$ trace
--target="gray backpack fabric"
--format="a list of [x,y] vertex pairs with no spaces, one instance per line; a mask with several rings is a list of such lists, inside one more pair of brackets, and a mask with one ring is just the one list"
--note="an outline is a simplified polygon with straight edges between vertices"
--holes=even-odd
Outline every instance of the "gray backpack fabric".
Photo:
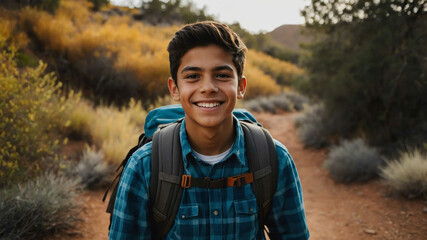
[[[138,145],[132,148],[125,159],[119,167],[121,171],[107,190],[104,196],[103,201],[105,200],[109,190],[120,177],[128,159],[138,148],[152,140],[151,171],[151,180],[149,192],[150,198],[150,213],[153,239],[160,239],[168,234],[174,223],[175,217],[178,211],[182,196],[183,190],[186,184],[183,174],[182,153],[179,134],[181,120],[173,123],[162,126],[154,134],[152,138],[147,138],[144,134],[140,136]],[[238,187],[250,183],[256,198],[259,210],[260,229],[264,229],[264,222],[271,208],[272,197],[275,192],[277,183],[277,173],[278,165],[275,145],[271,136],[267,130],[250,121],[244,121],[240,121],[243,129],[250,175],[253,176],[253,181],[248,182],[244,179],[237,179],[233,187]],[[192,178],[190,183],[198,187],[217,188],[226,187],[226,179],[218,179],[212,180]],[[118,180],[110,197],[109,204],[106,211],[111,214],[110,219],[110,226],[112,218],[118,185]]]

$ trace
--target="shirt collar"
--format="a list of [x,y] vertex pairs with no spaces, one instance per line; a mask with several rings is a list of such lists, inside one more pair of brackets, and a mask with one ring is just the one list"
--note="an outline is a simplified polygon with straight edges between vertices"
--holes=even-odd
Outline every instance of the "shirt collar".
[[[237,159],[243,167],[244,166],[246,165],[245,154],[245,145],[242,127],[238,119],[234,116],[233,117],[234,129],[236,132],[236,138],[231,150],[227,156],[226,155],[225,159],[229,159],[231,155],[235,155]],[[185,119],[184,119],[181,126],[180,133],[180,138],[182,150],[184,167],[188,167],[188,157],[192,155],[192,149],[189,143],[188,138],[185,127]]]

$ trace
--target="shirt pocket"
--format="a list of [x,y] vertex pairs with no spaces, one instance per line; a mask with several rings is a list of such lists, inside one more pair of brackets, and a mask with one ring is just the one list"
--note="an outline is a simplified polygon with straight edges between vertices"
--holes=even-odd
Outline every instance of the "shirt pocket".
[[178,213],[176,219],[173,233],[170,237],[173,239],[176,239],[172,236],[176,236],[178,240],[179,239],[198,239],[199,235],[200,222],[199,209],[199,205],[185,205],[179,207]]
[[255,198],[251,198],[253,199],[248,199],[244,200],[234,201],[235,212],[236,216],[236,220],[235,224],[236,228],[236,239],[256,239],[256,235],[258,231],[259,226],[258,217],[258,206]]

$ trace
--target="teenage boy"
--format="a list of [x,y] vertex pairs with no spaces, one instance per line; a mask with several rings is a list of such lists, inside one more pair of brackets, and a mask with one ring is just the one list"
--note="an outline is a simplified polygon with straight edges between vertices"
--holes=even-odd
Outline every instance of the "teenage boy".
[[[168,45],[171,75],[168,81],[168,86],[173,99],[181,104],[186,113],[180,131],[184,173],[196,178],[208,177],[215,179],[239,175],[249,172],[242,127],[238,120],[234,118],[232,112],[237,100],[243,98],[247,84],[246,78],[242,75],[244,66],[246,46],[234,32],[226,25],[214,22],[201,22],[186,26],[177,32]],[[188,188],[184,190],[180,206],[174,224],[164,239],[265,239],[264,232],[260,229],[255,196],[249,184],[238,187],[216,188]],[[149,196],[150,176],[151,142],[134,152],[127,165],[120,181],[109,239],[152,239]],[[271,210],[265,221],[272,239],[308,239],[309,235],[304,210],[301,186],[294,163],[286,148],[279,142],[275,141],[278,160],[278,174],[277,189],[273,196]],[[237,208],[243,208],[252,206],[248,211],[240,212]]]

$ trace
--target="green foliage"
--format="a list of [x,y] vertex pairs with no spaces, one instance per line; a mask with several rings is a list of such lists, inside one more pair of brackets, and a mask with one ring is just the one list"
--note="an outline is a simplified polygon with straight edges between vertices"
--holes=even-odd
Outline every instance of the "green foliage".
[[376,149],[368,147],[362,139],[356,139],[351,141],[344,141],[341,145],[332,147],[328,158],[325,162],[323,166],[325,168],[329,171],[330,175],[335,181],[343,183],[360,182],[364,182],[378,176],[379,167],[383,163],[378,151]]
[[197,9],[195,5],[190,1],[186,1],[185,5],[181,0],[164,1],[160,0],[151,0],[147,1],[143,1],[141,8],[142,10],[142,20],[156,25],[161,24],[193,23],[198,21],[213,20],[213,16],[208,15],[205,11],[205,9]]
[[32,1],[34,2],[33,5],[34,5],[38,8],[42,10],[48,11],[52,13],[53,12],[59,7],[60,0],[40,0],[36,1]]
[[10,188],[5,188],[0,191],[0,239],[43,239],[65,234],[77,234],[76,224],[81,220],[79,216],[81,204],[77,197],[79,186],[77,181],[60,176],[59,177],[52,174],[45,174],[20,186],[16,185]]
[[47,11],[51,13],[53,13],[59,6],[60,0],[28,0],[24,1],[10,0],[1,0],[0,5],[2,5],[9,8],[22,8],[26,6],[30,6],[35,7],[41,10]]
[[408,198],[415,198],[420,197],[427,198],[427,154],[419,149],[416,149],[411,151],[401,152],[400,157],[396,160],[388,160],[386,166],[382,167],[380,174],[383,178],[384,182],[391,194],[396,195],[402,195]]
[[87,0],[92,3],[92,10],[97,11],[104,5],[105,5],[109,3],[109,0]]
[[33,57],[25,53],[21,52],[17,52],[16,55],[17,66],[20,68],[23,67],[27,66],[32,67],[37,67],[39,64],[37,60]]
[[427,32],[426,9],[424,1],[385,0],[377,1],[357,0],[359,1],[331,0],[327,1],[313,0],[312,5],[307,7],[304,12],[308,27],[318,32],[318,41],[309,47],[310,56],[305,62],[310,78],[304,87],[310,95],[323,101],[330,120],[341,124],[335,126],[334,134],[347,135],[364,134],[370,142],[376,145],[385,145],[397,142],[412,144],[418,144],[425,141],[427,134],[427,112],[425,108],[427,101],[426,61],[427,43]]
[[[0,119],[3,119],[0,123],[0,185],[3,185],[6,181],[13,181],[14,177],[18,177],[27,173],[39,169],[42,158],[58,158],[53,154],[60,144],[59,139],[51,134],[64,126],[63,113],[65,109],[65,99],[58,95],[60,84],[56,83],[55,78],[53,74],[45,74],[46,64],[40,62],[37,68],[32,68],[18,69],[15,57],[16,50],[13,48],[8,48],[0,53],[0,100]],[[1,45],[0,49],[4,49]]]

